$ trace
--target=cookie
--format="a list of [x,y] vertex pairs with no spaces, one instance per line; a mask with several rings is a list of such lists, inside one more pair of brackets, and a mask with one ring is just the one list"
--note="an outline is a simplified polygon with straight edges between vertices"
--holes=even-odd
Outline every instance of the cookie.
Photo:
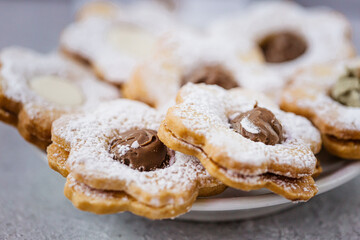
[[236,88],[228,90],[215,86],[188,83],[180,91],[177,96],[176,105],[170,108],[159,130],[159,137],[167,146],[177,151],[196,156],[211,175],[219,179],[226,185],[246,191],[265,187],[276,193],[294,201],[301,200],[308,200],[318,192],[312,176],[315,170],[317,161],[314,155],[320,151],[321,145],[321,137],[316,128],[305,118],[281,111],[274,103],[265,97],[249,90]]
[[160,124],[161,116],[158,112],[142,103],[121,99],[102,104],[96,109],[83,114],[67,115],[54,122],[52,132],[53,143],[48,148],[48,159],[50,167],[67,177],[67,183],[65,187],[65,194],[77,208],[96,213],[111,213],[125,211],[129,211],[142,216],[159,219],[174,217],[188,211],[197,196],[207,196],[222,192],[226,188],[221,182],[209,175],[196,158],[169,149],[160,141],[157,135],[157,130]]
[[360,158],[360,59],[351,59],[353,60],[340,61],[329,64],[318,65],[304,69],[295,74],[292,79],[292,84],[285,89],[281,101],[281,108],[309,118],[313,123],[321,132],[325,148],[330,152],[335,155],[343,158],[359,160]]
[[93,107],[102,101],[118,98],[120,95],[118,89],[105,83],[101,82],[85,69],[78,65],[57,54],[43,55],[28,49],[17,47],[2,49],[0,56],[0,120],[13,125],[17,127],[24,139],[34,144],[41,149],[45,149],[51,142],[51,125],[53,121],[64,114],[78,112]]
[[[228,45],[232,45],[236,48],[242,45],[239,40],[247,39],[251,44],[248,45],[248,51],[250,55],[257,56],[256,59],[262,59],[257,62],[252,61],[249,67],[252,68],[257,64],[259,74],[248,74],[244,80],[243,87],[252,84],[259,86],[264,85],[273,88],[269,90],[265,88],[260,90],[276,98],[279,93],[286,85],[291,75],[299,69],[303,67],[324,63],[335,60],[346,59],[354,56],[356,52],[351,40],[351,28],[346,18],[339,13],[327,8],[304,8],[294,2],[288,1],[265,1],[254,3],[235,15],[227,18],[216,21],[210,26],[208,31],[213,35],[222,36]],[[266,79],[267,75],[266,73],[261,74],[262,71],[271,72],[271,79]],[[270,94],[276,90],[277,94]]]
[[169,29],[174,28],[176,24],[169,12],[157,5],[149,3],[141,3],[124,7],[112,7],[102,4],[97,4],[86,7],[80,12],[80,20],[71,24],[63,31],[60,41],[60,46],[63,52],[75,59],[89,64],[97,75],[102,79],[117,85],[120,85],[127,81],[134,67],[137,63],[151,54],[156,45],[158,37]]

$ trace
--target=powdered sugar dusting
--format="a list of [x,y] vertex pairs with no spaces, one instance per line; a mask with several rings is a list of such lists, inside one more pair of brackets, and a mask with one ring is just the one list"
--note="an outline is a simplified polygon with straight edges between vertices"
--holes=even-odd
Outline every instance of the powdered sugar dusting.
[[140,146],[137,141],[136,141],[131,144],[133,145],[119,145],[117,150],[118,154],[119,157],[120,155],[120,157],[125,155],[131,148],[135,149],[140,147]]
[[124,155],[130,150],[130,146],[128,145],[121,145],[123,146],[119,146],[118,149],[119,156],[123,156]]

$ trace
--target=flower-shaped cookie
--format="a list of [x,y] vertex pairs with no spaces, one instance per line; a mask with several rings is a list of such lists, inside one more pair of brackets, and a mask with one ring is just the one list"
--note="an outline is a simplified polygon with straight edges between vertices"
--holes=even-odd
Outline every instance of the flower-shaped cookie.
[[89,63],[100,78],[115,84],[120,85],[128,79],[136,63],[150,55],[156,45],[157,39],[161,34],[171,28],[175,28],[175,24],[170,13],[160,6],[148,3],[136,4],[135,5],[121,8],[110,7],[103,3],[98,6],[97,4],[86,7],[80,12],[80,20],[69,25],[64,31],[61,37],[60,44],[62,50],[68,55]]
[[[255,56],[257,55],[256,59],[262,59],[262,61],[252,62],[252,65],[261,65],[257,67],[263,71],[269,71],[279,76],[267,80],[267,86],[274,88],[275,84],[279,91],[286,85],[289,76],[302,67],[318,63],[324,63],[329,61],[349,58],[355,55],[355,50],[351,41],[351,28],[345,17],[334,11],[324,8],[310,9],[306,9],[290,1],[262,1],[251,5],[235,15],[226,19],[221,19],[209,27],[209,31],[212,35],[221,36],[228,45],[243,47],[239,40],[247,39],[251,44],[248,45],[248,55]],[[266,78],[258,78],[256,74],[249,74],[244,80],[243,86],[250,84],[261,85]]]
[[313,153],[319,152],[321,145],[320,134],[306,118],[283,112],[269,100],[263,96],[250,91],[237,88],[228,91],[216,86],[210,86],[202,84],[196,85],[189,83],[180,90],[177,96],[177,104],[170,108],[159,130],[159,137],[167,146],[175,150],[198,157],[210,174],[219,179],[228,186],[245,190],[257,189],[265,187],[291,200],[306,200],[314,196],[317,191],[312,175],[316,167],[317,160]]
[[49,165],[55,170],[68,177],[68,182],[65,188],[65,193],[75,206],[81,209],[97,213],[110,213],[122,211],[129,211],[150,218],[165,218],[174,217],[188,211],[198,195],[204,196],[216,194],[224,190],[224,185],[219,181],[208,174],[197,158],[168,149],[158,138],[156,131],[160,125],[161,115],[153,109],[142,103],[121,99],[102,104],[93,111],[82,114],[68,115],[61,118],[54,122],[52,132],[53,143],[48,147],[48,157]]
[[319,65],[304,69],[293,76],[292,84],[284,90],[282,97],[281,106],[284,109],[309,118],[321,132],[324,144],[328,151],[340,157],[351,159],[360,159],[360,58],[340,62],[335,63]]
[[57,54],[45,55],[39,54],[25,48],[11,47],[1,51],[0,56],[0,120],[7,122],[16,126],[23,137],[28,141],[43,149],[45,149],[51,142],[51,126],[52,122],[63,114],[81,111],[88,108],[93,107],[102,101],[118,98],[120,94],[116,88],[98,80],[88,71],[75,63]]

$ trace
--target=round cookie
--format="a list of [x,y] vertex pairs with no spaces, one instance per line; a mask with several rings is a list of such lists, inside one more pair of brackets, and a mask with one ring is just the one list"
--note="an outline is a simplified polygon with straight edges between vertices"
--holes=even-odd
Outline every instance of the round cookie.
[[330,152],[337,156],[349,159],[360,160],[360,65],[360,58],[350,60],[340,61],[329,64],[316,65],[305,69],[293,76],[292,84],[285,89],[281,101],[281,108],[309,118],[313,123],[321,132],[325,148]]
[[289,113],[282,112],[279,108],[268,99],[263,96],[248,90],[238,89],[225,90],[217,86],[210,86],[202,84],[196,85],[189,83],[180,90],[177,96],[176,105],[170,108],[159,130],[159,137],[167,146],[175,150],[198,157],[209,173],[229,186],[247,191],[264,187],[291,200],[307,200],[315,195],[317,191],[312,175],[316,169],[317,160],[314,155],[320,151],[321,145],[320,133],[305,118]]
[[[258,65],[259,71],[271,71],[275,76],[270,79],[266,79],[266,73],[260,74],[263,77],[259,77],[255,74],[248,74],[244,81],[243,86],[250,84],[264,85],[273,88],[277,88],[277,94],[287,83],[291,75],[301,68],[315,64],[324,63],[331,61],[349,58],[355,55],[355,50],[351,40],[351,28],[345,17],[335,11],[323,8],[304,8],[294,2],[288,1],[265,1],[254,3],[235,15],[227,18],[219,20],[209,27],[209,31],[212,35],[221,36],[227,44],[232,45],[236,48],[244,48],[243,43],[243,38],[247,39],[251,44],[248,45],[248,51],[250,55],[258,55],[257,59],[262,59],[256,62],[252,61],[249,66]],[[273,92],[264,89],[267,94]]]
[[0,120],[16,126],[23,137],[40,148],[45,149],[51,142],[51,125],[54,120],[64,114],[81,111],[85,109],[93,107],[102,101],[119,98],[120,96],[118,89],[105,83],[99,81],[90,73],[85,69],[78,65],[57,54],[43,55],[24,48],[16,47],[2,49],[0,56]]
[[[187,212],[198,196],[207,196],[222,192],[226,188],[221,182],[210,176],[202,166],[198,159],[169,149],[159,140],[156,133],[162,118],[158,112],[142,103],[122,99],[101,104],[94,110],[82,114],[68,115],[61,118],[54,122],[52,132],[53,143],[48,148],[48,159],[50,167],[67,177],[68,182],[65,187],[65,194],[75,205],[81,209],[97,213],[109,213],[127,211],[150,218],[170,218]],[[92,194],[82,194],[89,190]],[[114,199],[114,195],[122,197]],[[114,202],[109,207],[108,202]],[[103,198],[97,198],[99,194]]]
[[60,41],[60,45],[63,52],[76,59],[89,64],[97,75],[102,79],[117,85],[120,85],[127,81],[134,67],[137,63],[151,54],[156,45],[157,40],[162,33],[176,26],[171,14],[163,8],[153,3],[140,3],[124,7],[110,7],[105,4],[85,7],[80,13],[80,20],[71,24],[63,31]]

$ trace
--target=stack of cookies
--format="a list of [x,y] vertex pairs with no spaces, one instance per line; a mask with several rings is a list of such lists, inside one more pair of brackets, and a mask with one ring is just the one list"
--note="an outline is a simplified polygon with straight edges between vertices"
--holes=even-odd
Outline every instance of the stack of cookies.
[[173,12],[155,3],[145,2],[124,6],[103,2],[93,2],[86,5],[78,12],[77,20],[66,28],[61,35],[58,51],[45,55],[20,47],[9,47],[0,52],[0,120],[17,127],[24,139],[47,152],[49,166],[66,178],[64,194],[79,209],[99,214],[106,214],[127,211],[152,219],[172,218],[188,212],[197,198],[217,195],[229,187],[245,191],[265,188],[292,201],[306,201],[315,196],[318,190],[314,178],[320,174],[321,168],[316,156],[323,145],[331,154],[345,159],[360,160],[360,60],[356,58],[350,35],[351,29],[346,19],[340,14],[328,9],[305,9],[291,2],[267,2],[255,3],[231,17],[218,20],[200,31],[180,23]]

